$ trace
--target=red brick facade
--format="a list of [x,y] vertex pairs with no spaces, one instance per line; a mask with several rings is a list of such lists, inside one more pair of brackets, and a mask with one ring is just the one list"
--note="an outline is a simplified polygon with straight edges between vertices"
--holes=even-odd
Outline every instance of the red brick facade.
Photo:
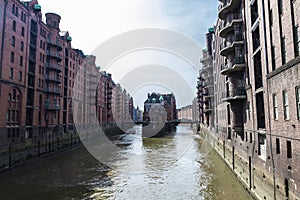
[[[61,17],[54,13],[46,13],[46,24],[42,19],[41,7],[36,0],[28,2],[23,2],[16,0],[0,0],[0,7],[1,23],[0,40],[0,101],[2,105],[0,109],[0,150],[1,154],[0,163],[0,171],[25,159],[51,152],[79,141],[76,129],[84,130],[90,128],[92,124],[99,124],[103,126],[111,125],[115,122],[112,113],[112,106],[113,98],[112,91],[115,86],[110,74],[100,72],[95,63],[95,57],[86,55],[80,50],[72,48],[72,39],[68,32],[61,31],[59,26]],[[129,100],[126,105],[129,113]]]

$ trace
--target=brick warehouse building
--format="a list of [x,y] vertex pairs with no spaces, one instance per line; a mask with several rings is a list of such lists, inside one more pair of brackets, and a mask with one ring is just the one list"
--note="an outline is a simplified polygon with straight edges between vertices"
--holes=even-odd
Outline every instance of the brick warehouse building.
[[214,65],[215,94],[215,133],[211,134],[211,138],[215,147],[236,174],[252,193],[263,199],[300,199],[300,170],[298,166],[300,162],[300,140],[299,136],[300,128],[300,92],[299,65],[300,36],[299,32],[300,14],[300,2],[296,0],[287,1],[279,0],[254,0],[250,1],[236,0],[220,0],[220,5],[218,11],[218,19],[215,28],[212,41],[206,44],[214,49],[212,53]]
[[[178,119],[177,111],[176,106],[176,101],[175,97],[173,93],[169,94],[162,94],[153,92],[152,94],[148,93],[147,99],[144,102],[144,107],[143,120],[144,122],[148,122],[152,119],[150,119],[150,115],[151,107],[156,106],[155,109],[156,109],[160,112],[162,112],[161,108],[162,106],[165,110],[166,114],[166,121],[168,122],[173,121]],[[161,116],[163,120],[163,118],[161,115],[160,118]]]
[[[72,39],[68,32],[61,31],[59,27],[61,17],[54,13],[46,13],[46,24],[42,19],[41,7],[36,0],[25,2],[14,0],[9,1],[0,0],[0,24],[1,28],[0,35],[0,99],[1,105],[0,112],[4,114],[0,115],[0,171],[18,164],[32,157],[55,151],[66,146],[70,146],[79,140],[74,124],[75,122],[80,129],[88,129],[87,125],[98,123],[103,126],[113,123],[112,104],[114,97],[112,93],[114,85],[111,75],[104,72],[100,72],[95,63],[96,58],[92,56],[87,56],[80,50],[72,48]],[[129,105],[122,105],[130,110]]]

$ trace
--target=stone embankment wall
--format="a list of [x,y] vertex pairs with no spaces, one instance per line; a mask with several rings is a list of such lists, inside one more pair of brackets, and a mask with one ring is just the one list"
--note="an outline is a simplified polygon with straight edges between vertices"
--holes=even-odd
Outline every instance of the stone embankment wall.
[[[244,187],[252,196],[255,199],[281,199],[279,200],[286,199],[285,192],[285,188],[283,184],[277,181],[275,176],[275,182],[272,173],[272,168],[266,171],[265,167],[261,163],[257,161],[255,157],[251,157],[251,152],[250,154],[240,150],[236,144],[232,142],[225,142],[218,138],[218,134],[212,131],[210,131],[205,127],[201,127],[199,132],[204,138],[217,152]],[[298,199],[294,193],[290,192],[289,199]]]

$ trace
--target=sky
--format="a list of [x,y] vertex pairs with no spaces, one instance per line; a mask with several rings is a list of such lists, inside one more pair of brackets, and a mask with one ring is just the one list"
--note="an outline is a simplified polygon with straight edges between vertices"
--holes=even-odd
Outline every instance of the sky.
[[[155,28],[175,31],[186,36],[198,44],[201,48],[205,46],[205,36],[207,29],[215,24],[217,17],[217,12],[218,0],[126,0],[87,0],[83,1],[65,0],[39,0],[39,3],[42,7],[42,13],[53,12],[58,14],[62,17],[60,27],[60,31],[69,31],[70,36],[72,36],[72,47],[82,49],[85,54],[95,54],[95,50],[102,44],[113,37],[129,31],[146,28]],[[126,88],[127,81],[121,81],[125,77],[141,77],[141,74],[129,75],[129,73],[144,73],[140,68],[146,70],[152,66],[160,66],[165,73],[161,75],[161,79],[178,80],[184,80],[182,86],[186,82],[194,91],[196,84],[198,74],[190,65],[178,57],[166,52],[158,51],[145,50],[141,52],[136,51],[129,53],[110,64],[110,66],[104,66],[104,69],[111,73],[116,83],[120,82],[122,86]],[[135,105],[142,107],[142,103],[146,98],[147,92],[172,92],[177,94],[168,83],[160,83],[152,81],[153,85],[149,82],[137,86],[128,90],[135,100]],[[179,107],[186,105],[191,104],[191,98],[178,97]],[[166,77],[169,74],[174,74],[171,78]],[[148,65],[148,68],[143,67]],[[101,63],[96,64],[101,65]]]

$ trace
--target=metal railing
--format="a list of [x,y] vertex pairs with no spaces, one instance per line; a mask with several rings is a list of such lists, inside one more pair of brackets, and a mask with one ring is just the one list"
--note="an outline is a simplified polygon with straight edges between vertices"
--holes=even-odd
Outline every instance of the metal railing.
[[48,50],[47,52],[47,56],[49,56],[57,58],[61,60],[62,60],[62,57],[60,53],[52,52]]
[[226,63],[221,64],[221,71],[224,70],[232,68],[234,65],[240,64],[244,64],[245,62],[245,58],[243,57],[235,57],[232,62],[225,64]]
[[54,41],[50,38],[48,38],[47,41],[47,43],[52,45],[55,46],[60,47],[58,48],[62,49],[62,43],[61,45],[57,39]]
[[46,69],[52,69],[60,71],[62,71],[62,66],[56,64],[52,64],[46,63]]
[[61,89],[57,88],[53,87],[55,88],[45,87],[45,92],[52,93],[60,94],[61,93]]
[[50,81],[61,82],[61,79],[58,77],[53,77],[49,75],[46,75],[46,80]]
[[220,29],[222,29],[226,27],[230,26],[233,20],[242,20],[242,12],[235,12],[228,14],[226,20],[224,20],[221,24]]
[[225,0],[223,3],[218,6],[218,11],[220,11],[225,7],[230,4],[231,0]]
[[237,87],[237,88],[226,91],[222,93],[223,100],[224,99],[231,98],[234,98],[238,96],[246,96],[246,91],[245,87]]
[[50,105],[49,103],[45,103],[44,107],[45,107],[46,110],[60,110],[60,105],[58,104]]

